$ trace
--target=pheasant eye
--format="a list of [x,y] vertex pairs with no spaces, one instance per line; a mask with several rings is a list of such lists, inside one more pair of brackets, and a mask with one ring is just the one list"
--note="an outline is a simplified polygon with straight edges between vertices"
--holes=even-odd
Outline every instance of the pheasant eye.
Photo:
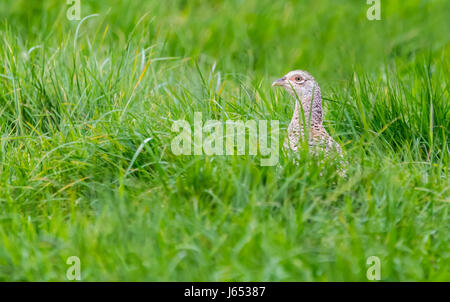
[[300,76],[296,76],[295,79],[295,81],[300,82],[303,80]]

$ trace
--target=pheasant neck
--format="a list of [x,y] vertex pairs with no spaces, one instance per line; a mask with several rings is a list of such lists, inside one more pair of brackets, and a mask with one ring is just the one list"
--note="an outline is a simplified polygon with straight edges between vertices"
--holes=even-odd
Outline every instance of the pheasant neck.
[[[319,87],[317,86],[314,92],[314,97],[310,96],[311,97],[302,98],[301,104],[297,99],[295,103],[295,107],[293,115],[290,126],[298,125],[303,133],[303,122],[304,120],[308,128],[318,128],[322,127],[322,114],[321,95]],[[301,113],[303,108],[303,114]],[[304,119],[302,118],[304,113]]]

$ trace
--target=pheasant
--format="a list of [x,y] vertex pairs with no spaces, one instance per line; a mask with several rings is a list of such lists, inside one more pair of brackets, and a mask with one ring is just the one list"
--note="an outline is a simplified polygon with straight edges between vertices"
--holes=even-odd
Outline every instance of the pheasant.
[[[288,73],[281,78],[273,82],[272,86],[281,86],[291,94],[295,99],[295,107],[292,119],[288,127],[288,136],[284,143],[284,147],[295,152],[298,150],[300,139],[304,141],[306,132],[310,149],[316,154],[320,150],[324,151],[325,155],[329,155],[332,152],[337,152],[340,157],[340,169],[339,174],[345,176],[346,173],[344,167],[345,165],[340,145],[329,135],[323,126],[321,96],[320,88],[312,76],[308,72],[301,70],[295,70]],[[306,126],[302,126],[305,122]]]

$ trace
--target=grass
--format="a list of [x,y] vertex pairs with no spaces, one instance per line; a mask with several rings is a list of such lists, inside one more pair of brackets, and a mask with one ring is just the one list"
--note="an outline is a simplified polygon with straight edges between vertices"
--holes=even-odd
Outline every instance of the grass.
[[[365,1],[197,1],[82,1],[82,17],[97,14],[81,22],[66,20],[66,6],[55,0],[38,1],[8,0],[0,4],[0,281],[65,281],[68,256],[79,256],[83,281],[366,281],[367,257],[376,255],[381,261],[382,281],[450,281],[449,226],[449,173],[450,85],[449,68],[450,34],[448,1],[382,1],[382,21],[367,21]],[[292,164],[292,155],[280,149],[280,165],[261,168],[258,156],[175,156],[170,149],[172,121],[184,118],[192,123],[194,112],[202,112],[203,120],[280,120],[283,141],[293,110],[293,102],[284,92],[272,90],[270,82],[296,67],[310,71],[321,84],[327,131],[342,144],[348,164],[348,178],[338,178],[332,159],[319,166],[312,157],[303,157],[298,165]]]

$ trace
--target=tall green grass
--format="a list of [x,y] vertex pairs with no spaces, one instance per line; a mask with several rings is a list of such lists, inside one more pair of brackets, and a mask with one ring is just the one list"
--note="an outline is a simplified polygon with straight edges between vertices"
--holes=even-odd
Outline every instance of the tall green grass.
[[[163,1],[82,1],[82,17],[98,13],[82,22],[67,21],[61,1],[3,1],[0,6],[0,281],[66,281],[67,256],[79,256],[83,280],[224,281],[366,281],[366,258],[377,255],[381,260],[382,281],[449,281],[449,128],[449,1],[391,1],[382,3],[382,20],[369,22],[365,17],[367,6],[364,1]],[[342,144],[348,164],[348,178],[339,178],[332,158],[321,165],[312,157],[303,157],[298,165],[292,163],[292,155],[280,149],[280,164],[274,167],[261,167],[258,156],[175,156],[170,149],[172,121],[184,118],[192,124],[194,112],[202,112],[203,120],[280,120],[282,142],[293,111],[293,101],[286,93],[270,89],[270,81],[297,67],[314,74],[322,89],[326,130]]]

